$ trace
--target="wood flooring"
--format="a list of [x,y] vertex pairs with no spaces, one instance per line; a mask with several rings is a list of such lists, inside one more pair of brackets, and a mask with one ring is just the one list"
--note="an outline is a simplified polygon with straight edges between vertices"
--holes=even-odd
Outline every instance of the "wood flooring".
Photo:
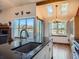
[[69,45],[59,44],[53,44],[53,59],[72,59],[72,57],[71,50]]

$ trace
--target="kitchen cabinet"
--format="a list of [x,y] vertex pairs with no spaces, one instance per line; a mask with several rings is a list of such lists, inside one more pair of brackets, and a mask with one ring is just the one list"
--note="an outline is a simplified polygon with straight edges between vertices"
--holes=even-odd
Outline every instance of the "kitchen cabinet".
[[74,43],[72,46],[72,51],[73,59],[78,59],[79,57],[79,56],[76,50],[74,49],[76,49],[76,45]]
[[50,42],[39,52],[38,53],[33,59],[51,59],[53,51],[52,53],[52,42]]
[[79,59],[79,56],[76,50],[77,47],[79,47],[79,44],[74,40],[74,36],[72,34],[70,37],[70,42],[72,54],[72,59]]
[[53,42],[50,42],[49,45],[49,51],[50,59],[52,58],[53,54]]
[[46,50],[47,47],[48,46],[45,47],[39,52],[38,53],[33,59],[47,59],[47,55],[46,57],[47,51],[46,52],[47,48]]
[[78,41],[79,39],[79,16],[75,16],[75,21],[74,19],[75,25],[75,37]]
[[[25,44],[25,42],[22,41],[23,45],[21,46],[16,44],[16,43],[19,43],[19,41],[18,40],[13,41],[12,44],[8,44],[7,42],[6,44],[2,44],[2,45],[0,45],[0,51],[1,53],[0,53],[0,59],[1,59],[1,57],[4,57],[6,59],[7,58],[7,59],[51,59],[52,41],[49,42],[48,41],[43,42],[42,44],[38,43],[36,44],[37,45],[37,44],[41,44],[32,50],[30,50],[30,52],[29,51],[27,52],[25,50],[29,48],[30,49],[30,47],[27,47],[25,45],[27,45],[28,43],[33,43],[33,42],[28,42]],[[20,49],[20,51],[15,49]],[[23,47],[24,45],[25,47]],[[33,46],[31,46],[33,48]],[[21,47],[22,49],[20,49]],[[7,55],[6,53],[8,53]],[[34,47],[35,47],[35,44]],[[7,49],[5,50],[5,49]],[[34,42],[35,43],[35,42]],[[29,45],[28,45],[29,46]],[[22,48],[23,47],[23,48]],[[25,51],[25,52],[24,51]]]

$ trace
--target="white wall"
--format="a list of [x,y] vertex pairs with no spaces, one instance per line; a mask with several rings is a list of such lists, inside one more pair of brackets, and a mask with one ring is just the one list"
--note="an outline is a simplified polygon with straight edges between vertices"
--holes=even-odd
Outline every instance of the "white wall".
[[[8,9],[3,11],[0,15],[0,22],[3,23],[8,23],[6,22],[11,21],[17,18],[27,17],[31,17],[36,16],[36,3],[30,3],[32,4],[28,4],[21,6],[16,7],[16,6],[13,8]],[[15,15],[16,12],[20,12],[19,13],[22,11],[25,13],[23,15],[19,14],[20,15]],[[27,11],[28,13],[28,11],[32,12],[30,14],[26,14]]]

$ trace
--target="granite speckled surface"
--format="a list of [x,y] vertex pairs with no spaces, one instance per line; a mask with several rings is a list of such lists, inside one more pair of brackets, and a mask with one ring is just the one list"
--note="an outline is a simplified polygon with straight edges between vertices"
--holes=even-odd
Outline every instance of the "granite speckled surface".
[[[18,47],[19,48],[20,47],[19,42],[19,40],[15,40],[17,41],[13,41],[12,44],[9,45],[8,43],[0,45],[0,59],[31,59],[43,48],[47,45],[49,41],[44,42],[34,49],[28,53],[24,53],[16,51],[17,50],[10,50]],[[22,45],[24,45],[30,42],[26,42],[24,41],[23,40]]]

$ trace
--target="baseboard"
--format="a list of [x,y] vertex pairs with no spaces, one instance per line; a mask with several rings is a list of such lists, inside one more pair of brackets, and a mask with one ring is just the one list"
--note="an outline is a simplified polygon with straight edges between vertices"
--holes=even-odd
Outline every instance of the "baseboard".
[[69,43],[63,43],[57,42],[53,42],[53,44],[59,44],[70,45]]

